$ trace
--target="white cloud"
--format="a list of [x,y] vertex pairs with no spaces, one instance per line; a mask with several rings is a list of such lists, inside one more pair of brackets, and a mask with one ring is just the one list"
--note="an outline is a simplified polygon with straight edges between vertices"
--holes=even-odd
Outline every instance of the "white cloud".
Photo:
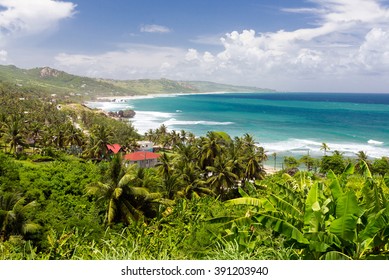
[[159,25],[151,24],[153,25],[142,25],[140,29],[141,32],[152,33],[169,33],[172,31],[168,27]]
[[[284,90],[324,90],[365,91],[370,89],[376,91],[387,91],[389,84],[387,77],[389,70],[389,9],[376,0],[310,0],[317,6],[313,8],[284,9],[285,12],[302,13],[309,13],[317,18],[312,27],[290,31],[280,30],[276,32],[258,33],[253,30],[233,31],[220,38],[221,50],[217,52],[201,51],[194,48],[188,49],[132,45],[124,50],[109,52],[93,56],[83,55],[60,54],[56,58],[59,67],[77,73],[83,72],[88,75],[126,79],[147,77],[160,78],[210,80],[228,83],[256,85]],[[162,32],[150,27],[148,32]],[[145,33],[147,26],[143,26]]]
[[177,48],[161,47],[157,47],[145,45],[134,45],[127,46],[127,49],[103,53],[95,55],[73,54],[61,53],[55,57],[57,66],[67,71],[74,73],[97,77],[126,79],[137,78],[158,78],[162,76],[167,75],[172,68],[176,67],[178,61],[184,60],[185,55],[185,51]]
[[6,62],[7,60],[8,52],[4,50],[0,50],[0,62]]
[[0,37],[14,35],[28,35],[38,33],[50,29],[54,26],[61,20],[65,18],[71,17],[74,13],[76,5],[70,2],[47,0],[0,0],[0,7],[4,8],[0,12]]
[[358,56],[359,61],[365,66],[366,70],[388,74],[389,72],[389,30],[384,30],[381,28],[374,28],[366,35],[364,43],[360,46]]

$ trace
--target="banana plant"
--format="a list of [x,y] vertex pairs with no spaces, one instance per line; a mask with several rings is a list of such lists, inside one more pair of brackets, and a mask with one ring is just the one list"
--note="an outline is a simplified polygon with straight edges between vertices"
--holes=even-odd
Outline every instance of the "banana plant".
[[250,208],[243,217],[222,217],[218,220],[214,218],[213,222],[223,222],[225,226],[239,224],[265,227],[278,234],[282,234],[296,249],[300,249],[302,258],[319,259],[366,259],[378,257],[389,258],[389,210],[387,198],[388,189],[383,177],[373,177],[366,163],[362,162],[359,170],[363,170],[364,185],[361,191],[356,192],[350,184],[350,178],[354,175],[355,165],[349,164],[341,175],[336,175],[330,171],[327,176],[327,180],[321,181],[316,180],[309,188],[308,192],[292,183],[291,178],[282,184],[276,184],[268,188],[270,192],[264,197],[258,198],[250,197],[244,194],[239,198],[227,201],[225,205],[235,207],[242,204]]

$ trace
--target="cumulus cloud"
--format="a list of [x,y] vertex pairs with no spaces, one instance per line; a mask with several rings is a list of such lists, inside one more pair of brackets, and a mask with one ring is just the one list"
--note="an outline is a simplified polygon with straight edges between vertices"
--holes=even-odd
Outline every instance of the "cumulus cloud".
[[168,27],[159,25],[151,24],[153,25],[142,25],[140,29],[141,32],[150,33],[169,33],[172,31]]
[[0,12],[0,36],[13,35],[26,35],[33,34],[44,31],[53,27],[62,19],[70,17],[74,14],[76,5],[70,2],[47,0],[0,0],[0,6],[2,9]]
[[312,8],[283,9],[285,12],[302,13],[309,13],[317,17],[312,27],[288,31],[280,30],[276,32],[262,33],[257,33],[253,30],[234,31],[226,34],[221,40],[224,49],[213,56],[211,63],[206,63],[205,54],[203,55],[194,49],[189,50],[186,59],[198,65],[202,70],[215,76],[222,76],[229,77],[228,80],[239,82],[237,75],[244,81],[256,84],[268,83],[276,87],[284,82],[290,85],[292,80],[298,81],[315,80],[317,87],[321,83],[326,86],[334,81],[349,81],[367,74],[373,74],[385,77],[389,71],[389,9],[381,5],[379,1],[369,0],[357,0],[353,1],[341,0],[312,0],[318,7]]
[[[386,77],[389,71],[389,9],[377,0],[310,0],[316,6],[282,10],[285,12],[308,13],[315,17],[315,21],[309,27],[290,31],[280,30],[276,32],[258,33],[254,30],[231,31],[220,38],[221,51],[200,51],[194,48],[187,49],[144,46],[130,46],[123,50],[91,56],[83,55],[61,54],[56,57],[58,66],[80,72],[81,68],[88,74],[118,78],[162,77],[177,79],[199,79],[230,83],[256,85],[288,90],[313,90],[318,87],[322,90],[365,90],[379,82],[382,91],[383,85],[389,85]],[[165,27],[155,26],[142,26],[144,32],[163,32]],[[368,81],[364,80],[368,76]]]

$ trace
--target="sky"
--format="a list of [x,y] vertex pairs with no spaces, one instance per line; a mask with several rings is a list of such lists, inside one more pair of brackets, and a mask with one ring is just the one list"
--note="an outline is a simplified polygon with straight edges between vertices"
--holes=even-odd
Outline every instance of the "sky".
[[0,64],[28,68],[47,66],[82,76],[127,80],[146,78],[182,80],[198,80],[275,89],[281,91],[326,92],[376,92],[389,93],[389,0],[184,0],[0,0]]

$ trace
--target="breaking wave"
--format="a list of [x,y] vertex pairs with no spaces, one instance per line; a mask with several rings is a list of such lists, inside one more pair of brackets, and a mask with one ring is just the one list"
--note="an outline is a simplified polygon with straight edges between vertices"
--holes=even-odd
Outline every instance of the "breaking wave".
[[[287,154],[298,155],[310,154],[312,156],[322,156],[324,152],[321,148],[322,148],[322,142],[312,140],[304,139],[291,139],[284,141],[261,143],[261,146],[263,146],[269,155],[273,153]],[[344,156],[353,157],[360,151],[364,151],[369,157],[375,158],[379,158],[385,154],[389,154],[389,148],[382,146],[383,142],[369,140],[367,144],[351,143],[326,143],[330,149],[327,153],[329,156],[333,151],[337,151],[342,152]]]
[[168,126],[170,125],[174,126],[175,125],[208,125],[212,126],[223,125],[230,125],[234,123],[232,122],[224,122],[206,121],[201,120],[197,121],[185,121],[177,120],[173,118],[172,118],[162,123]]

